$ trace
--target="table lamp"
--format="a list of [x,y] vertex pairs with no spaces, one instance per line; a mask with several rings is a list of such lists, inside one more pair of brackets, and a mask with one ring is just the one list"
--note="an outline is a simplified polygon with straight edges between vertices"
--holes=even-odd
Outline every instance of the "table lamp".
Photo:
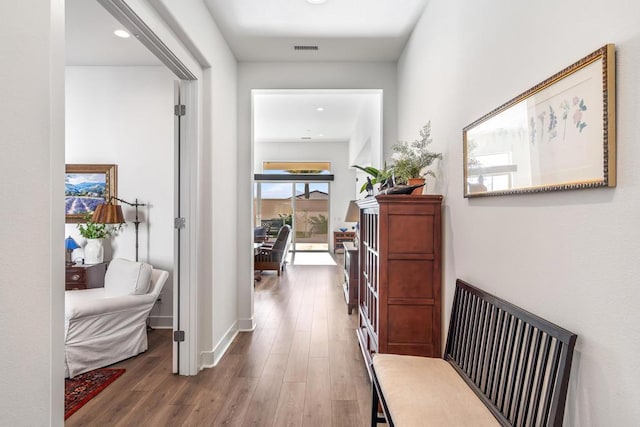
[[346,215],[345,216],[345,222],[359,222],[359,215],[360,211],[358,206],[357,205],[355,200],[351,200],[349,203]]
[[70,236],[65,239],[66,260],[65,264],[67,265],[65,266],[72,266],[73,264],[72,258],[71,253],[72,255],[73,250],[80,248],[80,247],[76,241]]
[[359,236],[358,235],[359,230],[358,225],[360,218],[360,210],[357,204],[356,205],[356,200],[350,200],[347,211],[345,217],[345,222],[353,222],[357,223],[352,227],[356,232],[356,236],[354,240],[354,244],[358,245]]

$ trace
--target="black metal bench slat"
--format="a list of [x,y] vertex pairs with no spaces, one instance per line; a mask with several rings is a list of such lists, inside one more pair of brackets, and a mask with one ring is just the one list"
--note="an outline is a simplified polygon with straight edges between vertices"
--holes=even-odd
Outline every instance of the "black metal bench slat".
[[471,378],[471,375],[475,361],[474,353],[476,348],[476,342],[478,334],[478,327],[480,307],[482,303],[478,299],[474,299],[474,303],[473,305],[474,309],[472,313],[472,318],[473,324],[469,332],[471,336],[470,342],[470,346],[468,355],[469,357],[465,371],[467,375]]
[[[535,387],[533,394],[533,397],[532,404],[533,402],[531,425],[535,425],[538,418],[539,414],[540,405],[539,405],[543,390],[544,382],[543,382],[545,375],[541,373],[542,374],[538,375]],[[544,333],[544,345],[542,353],[542,358],[540,364],[540,370],[545,373],[549,367],[549,357],[552,339],[548,334]]]
[[[525,338],[525,343],[518,348],[518,356],[515,360],[514,369],[517,374],[516,388],[510,400],[510,418],[515,423],[517,420],[519,405],[522,401],[522,395],[526,372],[526,358],[529,353],[532,339],[532,328],[522,321],[522,329],[524,330]],[[515,399],[516,406],[513,405]]]
[[495,349],[495,335],[497,324],[497,320],[498,312],[496,308],[491,305],[488,312],[489,320],[483,356],[482,365],[483,365],[482,376],[483,381],[481,384],[481,389],[485,394],[489,381],[491,368],[493,363],[492,356]]
[[[444,357],[451,365],[502,425],[527,426],[558,426],[562,424],[572,357],[576,335],[514,305],[482,291],[458,279],[456,286]],[[374,389],[378,392],[387,416],[388,411],[374,372]],[[376,408],[378,398],[374,396]]]
[[[556,380],[559,381],[558,386],[558,395],[563,396],[561,400],[561,406],[552,403],[550,410],[550,419],[553,420],[560,416],[560,423],[556,425],[561,425],[562,417],[564,412],[565,398],[567,393],[569,376],[568,372],[570,371],[573,351],[573,346],[570,347],[566,346],[562,346],[559,348],[560,354],[560,361],[558,369],[556,372]],[[558,378],[557,374],[562,373],[562,375]],[[575,338],[574,343],[575,345]]]
[[513,346],[510,350],[513,352],[508,353],[507,364],[505,375],[507,379],[505,383],[502,400],[504,408],[502,412],[508,418],[510,418],[513,399],[515,393],[515,389],[517,381],[517,368],[524,339],[524,335],[525,329],[520,321],[517,318],[514,327],[514,341]]
[[533,351],[531,354],[531,359],[529,363],[529,367],[525,386],[522,412],[523,416],[522,423],[528,425],[526,420],[532,418],[532,414],[529,412],[533,388],[535,379],[539,373],[539,364],[540,348],[543,336],[544,333],[534,328],[534,335],[535,335]]
[[472,373],[472,378],[476,384],[480,384],[482,380],[482,374],[481,376],[482,368],[482,350],[483,342],[485,341],[486,329],[485,330],[487,311],[488,306],[481,301],[480,302],[480,312],[478,329],[476,345],[475,351],[473,357],[474,361],[474,365]]
[[[467,353],[467,347],[469,338],[461,327],[459,331],[461,338],[461,344],[459,348],[457,360],[461,361],[460,365],[464,368],[465,361],[465,357]],[[463,305],[461,309],[463,313],[463,320],[464,324],[469,324],[471,317],[471,306],[472,302],[470,296],[466,296],[463,300]]]
[[[557,344],[559,343],[554,338],[554,345],[552,363],[550,367],[549,379],[549,383],[555,383],[558,369],[559,365],[560,353],[560,348]],[[550,410],[552,403],[552,397],[551,393],[546,393],[544,401],[542,414],[543,414],[542,424],[547,425],[548,421],[551,416]]]
[[[498,324],[499,328],[495,338],[494,344],[496,357],[492,357],[493,369],[490,370],[490,382],[485,393],[494,403],[497,401],[499,382],[496,381],[497,377],[502,370],[505,348],[505,343],[502,336],[505,323],[509,321],[506,313],[502,310],[495,308],[498,312]],[[509,326],[507,323],[507,329]]]
[[[465,368],[466,360],[468,353],[468,349],[470,338],[467,334],[463,333],[466,331],[461,330],[462,338],[463,336],[462,346],[460,349],[460,354],[461,368]],[[464,310],[464,324],[471,325],[473,302],[472,297],[468,297],[463,308]]]
[[[463,307],[464,301],[455,300],[453,304],[451,318],[451,322],[458,323],[462,321],[463,314],[464,312]],[[456,333],[455,341],[460,343],[462,333],[459,329]],[[460,348],[458,345],[455,350],[456,357],[459,358],[460,356]],[[448,331],[451,332],[451,329]]]
[[[499,403],[500,412],[504,412],[505,408],[505,397],[507,393],[508,383],[503,379],[510,378],[509,374],[513,352],[514,343],[517,339],[515,332],[518,326],[518,322],[514,320],[512,315],[507,313],[508,325],[504,330],[504,334],[502,338],[506,340],[504,344],[505,348],[505,352],[501,361],[499,374],[496,378],[497,384],[497,389],[498,393],[495,401],[497,406]],[[510,333],[510,331],[514,331],[514,333]]]

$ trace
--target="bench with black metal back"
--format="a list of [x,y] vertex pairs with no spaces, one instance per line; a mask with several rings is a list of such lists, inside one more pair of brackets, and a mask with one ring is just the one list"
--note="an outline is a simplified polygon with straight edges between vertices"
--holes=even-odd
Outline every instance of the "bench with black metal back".
[[[444,359],[388,354],[376,354],[373,359],[372,427],[386,420],[392,426],[452,425],[459,426],[499,425],[508,426],[562,426],[573,352],[577,335],[463,281],[457,280],[445,351]],[[385,418],[378,416],[379,402]]]

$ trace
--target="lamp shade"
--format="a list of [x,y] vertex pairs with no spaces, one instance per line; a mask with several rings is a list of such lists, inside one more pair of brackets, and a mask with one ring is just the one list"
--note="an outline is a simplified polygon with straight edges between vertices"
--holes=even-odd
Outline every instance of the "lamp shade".
[[357,205],[355,200],[351,200],[349,203],[347,212],[345,216],[345,222],[358,222],[359,220],[359,216],[360,210],[358,206]]
[[65,249],[69,251],[80,248],[80,247],[76,241],[70,236],[65,239]]
[[121,206],[108,203],[106,204],[99,204],[93,214],[92,221],[96,223],[107,224],[121,224],[125,222]]

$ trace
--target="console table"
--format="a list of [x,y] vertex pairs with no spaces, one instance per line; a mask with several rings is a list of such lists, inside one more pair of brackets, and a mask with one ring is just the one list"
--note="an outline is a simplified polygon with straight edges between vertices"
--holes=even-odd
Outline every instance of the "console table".
[[339,249],[344,249],[344,242],[355,242],[356,233],[347,231],[348,232],[334,231],[333,235],[334,239],[334,253]]
[[91,288],[103,287],[108,262],[104,262],[102,263],[89,265],[83,264],[77,264],[66,267],[65,278],[65,290],[75,290]]

